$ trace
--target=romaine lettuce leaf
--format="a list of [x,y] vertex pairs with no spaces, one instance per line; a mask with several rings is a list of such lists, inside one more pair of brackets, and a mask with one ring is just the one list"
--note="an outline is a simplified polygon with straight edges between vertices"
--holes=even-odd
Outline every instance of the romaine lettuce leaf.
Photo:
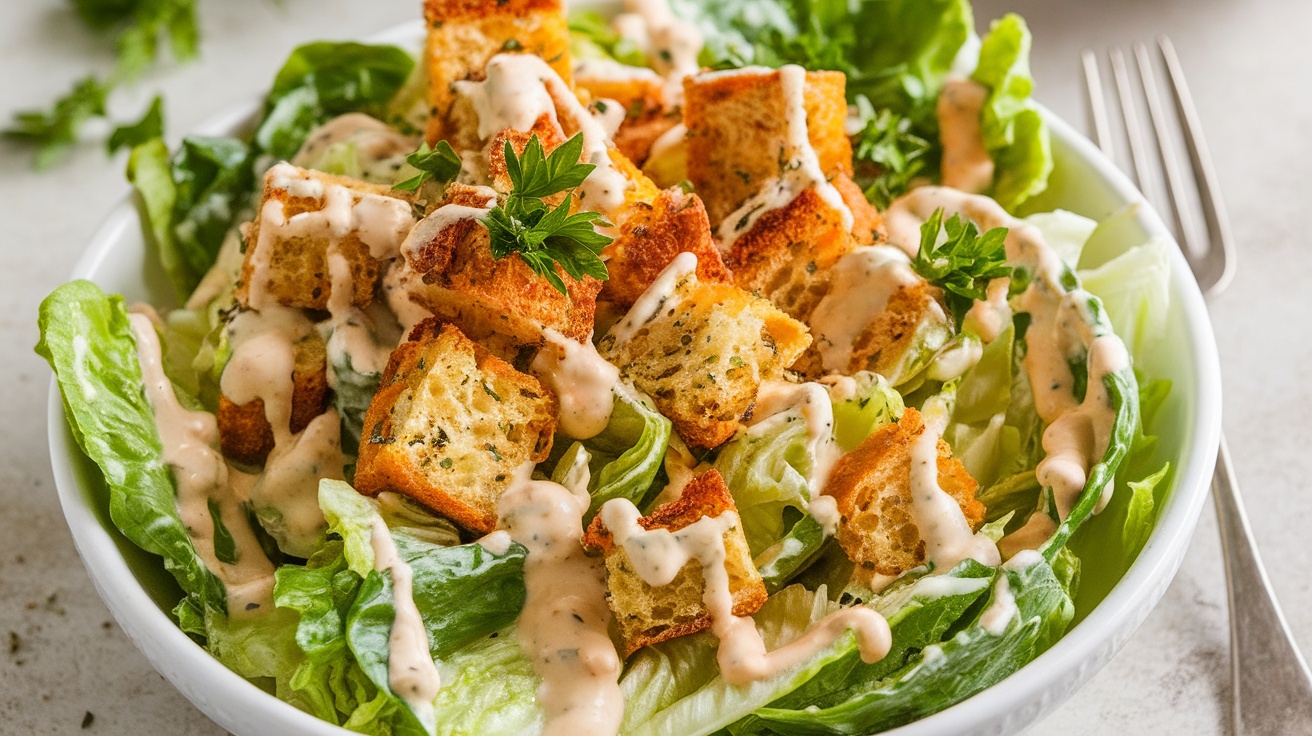
[[1169,250],[1172,246],[1163,238],[1153,238],[1092,269],[1080,271],[1079,276],[1085,288],[1102,299],[1107,315],[1116,331],[1134,356],[1141,358],[1165,337],[1170,301],[1170,273]]
[[135,146],[130,154],[127,175],[139,195],[148,237],[181,298],[188,296],[215,261],[230,228],[248,204],[254,188],[254,176],[250,166],[250,148],[244,141],[230,137],[187,137],[176,156],[171,156],[162,140],[156,139]]
[[435,703],[436,733],[452,736],[482,736],[486,734],[540,734],[545,719],[536,697],[541,681],[532,663],[522,651],[514,628],[510,627],[490,634],[452,653],[438,665],[443,684]]
[[[943,643],[926,646],[916,660],[873,689],[859,693],[838,705],[816,708],[788,709],[771,707],[758,710],[755,714],[771,729],[784,734],[865,734],[897,726],[941,710],[999,681],[1048,648],[1065,631],[1074,609],[1063,585],[1047,562],[1036,555],[1026,555],[1029,566],[1008,565],[1002,571],[1014,596],[1016,611],[997,635],[976,620]],[[995,581],[987,606],[997,600],[997,585]]]
[[[606,429],[596,436],[577,444],[588,452],[590,476],[588,488],[592,501],[584,520],[585,525],[605,502],[615,498],[625,498],[638,504],[648,492],[661,469],[670,438],[672,423],[657,411],[647,397],[626,385],[618,385],[615,390],[614,408]],[[568,450],[554,467],[553,479],[559,482],[575,453]]]
[[314,128],[332,117],[349,112],[363,112],[381,119],[387,116],[388,104],[403,87],[414,65],[414,60],[405,51],[393,46],[321,41],[303,45],[295,49],[281,68],[266,100],[264,117],[256,129],[254,140],[264,154],[274,160],[291,159]]
[[991,90],[982,114],[981,125],[986,147],[995,163],[996,173],[991,194],[1004,208],[1013,211],[1030,197],[1045,190],[1053,162],[1048,131],[1031,97],[1033,82],[1029,67],[1031,37],[1024,20],[1013,12],[994,22],[981,44],[978,64],[972,78]]
[[97,500],[108,505],[111,520],[126,537],[147,552],[163,558],[165,569],[174,576],[186,596],[179,617],[190,619],[192,631],[199,616],[227,610],[224,586],[206,567],[190,540],[176,505],[176,489],[172,472],[162,459],[162,447],[145,393],[132,330],[121,296],[106,296],[95,284],[80,279],[60,286],[42,302],[39,314],[40,340],[35,350],[49,361],[59,384],[68,421],[79,447],[99,466],[107,486],[108,498]]
[[832,405],[834,420],[834,439],[841,451],[848,453],[861,443],[877,428],[900,418],[905,408],[902,395],[892,388],[884,377],[870,371],[861,371],[852,376],[854,390],[850,396],[835,396],[837,388],[831,389]]
[[808,445],[807,423],[796,410],[765,419],[747,428],[723,447],[714,464],[732,493],[746,540],[753,555],[757,555],[781,539],[786,531],[785,509],[793,509],[791,521],[796,521],[806,509],[811,497],[809,483],[816,462]]

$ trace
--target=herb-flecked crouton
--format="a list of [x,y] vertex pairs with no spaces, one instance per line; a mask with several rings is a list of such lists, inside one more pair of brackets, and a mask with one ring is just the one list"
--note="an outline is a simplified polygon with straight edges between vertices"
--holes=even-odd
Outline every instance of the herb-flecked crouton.
[[[782,74],[776,70],[765,70],[759,73],[745,72],[707,73],[686,79],[684,119],[687,126],[688,176],[704,201],[713,228],[780,174],[788,139],[788,107]],[[844,128],[848,109],[845,94],[845,76],[837,71],[806,72],[802,98],[808,137],[822,172],[828,178],[852,173],[852,149]]]
[[348,264],[353,305],[362,309],[372,301],[383,261],[395,257],[400,245],[415,222],[410,201],[392,196],[389,187],[300,168],[281,162],[267,171],[257,215],[245,232],[245,256],[235,296],[242,305],[257,309],[275,305],[321,310],[327,309],[333,284],[330,256],[342,257]]
[[546,61],[567,84],[572,80],[568,25],[563,0],[426,0],[423,8],[428,29],[425,57],[429,79],[429,100],[431,116],[427,136],[429,143],[450,137],[458,126],[451,125],[447,118],[454,100],[453,83],[478,77],[494,54],[506,52],[521,52],[537,56]]
[[[860,445],[837,461],[823,492],[835,498],[841,517],[837,536],[840,544],[851,560],[866,572],[894,576],[924,563],[926,559],[925,543],[912,517],[911,446],[926,429],[921,414],[913,408],[907,408],[899,421],[881,426]],[[939,487],[956,501],[972,531],[977,531],[983,523],[985,508],[975,497],[977,484],[958,459],[954,458],[946,442],[939,438],[937,465]]]
[[[489,189],[454,184],[447,188],[445,205],[433,211],[415,227],[402,248],[408,267],[421,277],[409,292],[412,299],[480,343],[491,339],[490,348],[507,344],[512,354],[515,346],[540,345],[544,328],[553,328],[568,337],[583,342],[592,332],[595,302],[601,283],[589,276],[577,281],[556,267],[568,291],[563,295],[515,254],[495,259],[490,248],[490,235],[480,220],[486,208],[495,203],[495,192]],[[494,349],[505,358],[506,350]]]
[[[599,514],[593,520],[582,539],[586,550],[604,553],[607,576],[607,599],[623,638],[626,657],[642,647],[695,633],[711,627],[712,619],[703,601],[705,583],[701,564],[696,560],[689,561],[668,585],[654,587],[646,583],[634,570],[628,554],[615,543]],[[715,518],[727,513],[737,513],[733,498],[718,471],[711,470],[691,480],[677,500],[662,506],[637,521],[645,530],[662,529],[676,532],[705,517]],[[725,562],[733,603],[733,616],[745,616],[756,612],[768,598],[765,585],[754,564],[740,525],[736,524],[724,532]]]
[[[274,447],[275,441],[273,429],[266,417],[266,406],[260,398],[238,405],[221,392],[216,416],[221,448],[225,456],[235,461],[251,465],[262,464]],[[326,349],[324,341],[317,332],[310,331],[294,342],[294,368],[292,378],[293,386],[288,430],[293,433],[299,433],[327,407],[329,389],[326,371]]]
[[811,342],[805,327],[766,301],[730,284],[701,282],[694,271],[695,258],[681,254],[640,299],[631,311],[597,343],[600,353],[652,399],[688,443],[702,448],[714,448],[732,436],[742,419],[750,413],[762,382],[779,378]]
[[519,372],[463,335],[456,327],[433,318],[416,325],[409,338],[394,351],[364,420],[355,480],[358,491],[372,495],[388,490],[404,494],[476,533],[490,533],[497,522],[496,501],[509,488],[522,465],[547,459],[556,423],[557,398],[535,378]]
[[679,253],[688,252],[697,256],[697,277],[704,282],[731,282],[731,277],[712,238],[705,210],[699,198],[675,188],[663,191],[651,204],[640,202],[631,205],[629,217],[614,241],[604,251],[610,278],[603,286],[599,299],[626,308],[632,305]]

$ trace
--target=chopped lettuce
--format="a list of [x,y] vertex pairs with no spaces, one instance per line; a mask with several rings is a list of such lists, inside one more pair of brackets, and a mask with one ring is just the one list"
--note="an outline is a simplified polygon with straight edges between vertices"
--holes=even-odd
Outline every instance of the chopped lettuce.
[[1165,336],[1170,297],[1169,273],[1170,269],[1169,250],[1172,246],[1163,238],[1153,238],[1092,269],[1080,271],[1079,275],[1086,289],[1100,297],[1117,334],[1134,356],[1142,356]]
[[127,174],[137,193],[142,207],[148,238],[181,298],[188,296],[214,263],[232,225],[248,204],[254,188],[254,177],[250,167],[250,148],[242,140],[228,137],[187,137],[177,155],[171,157],[162,139],[153,139],[134,147],[129,158]]
[[993,23],[980,48],[978,64],[971,78],[991,90],[982,113],[981,126],[985,144],[997,167],[991,194],[1005,209],[1014,210],[1032,196],[1045,190],[1053,165],[1049,134],[1038,109],[1031,97],[1033,82],[1029,67],[1031,36],[1021,16],[1010,13]]
[[811,498],[809,485],[816,461],[808,445],[807,423],[797,410],[773,416],[747,428],[724,446],[714,464],[733,495],[746,540],[753,555],[757,555],[782,538],[787,530],[785,523],[799,519]]
[[616,498],[625,498],[638,504],[648,492],[660,471],[670,439],[672,426],[670,421],[656,410],[648,397],[626,385],[616,385],[614,408],[607,427],[597,436],[571,446],[554,468],[553,479],[560,482],[578,450],[587,450],[590,473],[588,488],[592,501],[584,522],[594,516],[606,501]]
[[833,399],[834,439],[841,451],[850,452],[880,426],[898,420],[904,410],[903,397],[891,387],[885,378],[873,372],[861,371],[851,377],[853,382],[851,395],[835,395],[838,389],[830,389]]
[[349,112],[363,112],[381,119],[386,117],[389,104],[405,84],[414,66],[414,60],[404,51],[394,46],[322,41],[303,45],[295,49],[279,71],[266,101],[264,117],[256,129],[254,140],[264,154],[275,160],[292,158],[313,129],[332,117]]
[[1066,630],[1074,610],[1064,585],[1046,561],[1035,555],[1027,555],[1029,566],[1007,565],[999,574],[1005,576],[1016,607],[1000,630],[981,621],[982,613],[998,602],[998,583],[994,583],[987,602],[973,622],[944,642],[925,646],[911,663],[882,681],[868,680],[852,687],[856,694],[839,704],[819,707],[785,708],[770,707],[758,710],[755,715],[774,731],[787,734],[864,734],[895,727],[941,710],[1005,678],[1046,649]]
[[522,651],[514,626],[493,632],[453,653],[440,662],[439,670],[443,684],[435,702],[436,732],[451,736],[481,736],[485,734],[540,734],[545,719],[536,697],[541,681],[532,662]]
[[146,399],[132,331],[122,297],[105,295],[95,284],[80,279],[60,286],[42,302],[39,315],[40,340],[35,350],[49,361],[59,384],[69,425],[81,450],[101,468],[108,496],[97,501],[108,505],[110,518],[124,535],[143,550],[163,558],[165,569],[175,577],[185,596],[177,616],[193,624],[207,613],[226,611],[226,594],[222,583],[206,567],[193,545],[177,509],[175,483],[171,469],[165,464],[151,406]]

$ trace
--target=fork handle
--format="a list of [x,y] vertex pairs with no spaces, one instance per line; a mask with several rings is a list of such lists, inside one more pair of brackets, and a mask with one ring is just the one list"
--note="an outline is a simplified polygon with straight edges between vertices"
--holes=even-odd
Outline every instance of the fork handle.
[[1229,599],[1234,732],[1243,736],[1303,733],[1303,729],[1312,728],[1312,675],[1294,640],[1276,599],[1255,543],[1234,476],[1226,441],[1222,435],[1213,484],[1213,495],[1219,522]]

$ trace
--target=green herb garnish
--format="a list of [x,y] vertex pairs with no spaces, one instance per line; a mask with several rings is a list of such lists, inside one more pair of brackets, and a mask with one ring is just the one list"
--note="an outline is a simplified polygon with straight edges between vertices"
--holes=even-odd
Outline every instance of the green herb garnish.
[[[593,164],[579,162],[583,147],[582,134],[577,134],[547,155],[539,138],[535,134],[529,141],[522,156],[517,156],[508,140],[504,149],[507,171],[513,187],[504,203],[492,209],[482,221],[491,235],[490,245],[493,256],[498,259],[514,253],[562,294],[568,293],[566,287],[556,270],[557,266],[576,281],[586,275],[601,280],[609,279],[606,267],[600,256],[602,250],[613,239],[596,231],[594,224],[609,224],[596,212],[579,212],[571,215],[572,190],[580,185],[595,168]],[[562,192],[569,192],[554,209],[542,200]]]
[[418,149],[407,156],[406,161],[412,167],[419,170],[419,174],[393,185],[393,190],[406,191],[415,191],[427,180],[432,179],[444,185],[454,181],[460,172],[462,163],[459,156],[447,141],[443,140],[431,149],[425,141]]
[[[913,269],[931,283],[944,290],[948,307],[954,316],[959,330],[966,313],[976,300],[987,299],[987,284],[994,279],[1010,276],[1011,268],[1006,265],[1005,240],[1008,232],[1007,228],[993,228],[981,235],[976,225],[955,214],[944,224],[941,207],[921,227],[922,236],[919,251],[912,262]],[[939,233],[946,229],[946,240],[939,244]]]
[[927,177],[935,173],[933,145],[925,138],[918,134],[911,118],[886,109],[876,113],[873,106],[865,96],[857,96],[857,106],[862,127],[852,140],[857,183],[861,186],[868,200],[882,210],[887,208],[892,200],[908,191],[912,180],[919,177]]
[[11,127],[4,130],[4,136],[36,145],[35,165],[39,169],[46,168],[57,160],[77,139],[78,130],[84,122],[93,118],[105,116],[105,102],[109,87],[94,77],[88,77],[75,84],[71,91],[57,101],[50,111],[33,110],[21,111],[15,114]]
[[121,125],[115,128],[107,142],[107,149],[112,153],[122,147],[131,148],[157,138],[163,138],[164,124],[162,98],[157,94],[143,117],[135,123]]

